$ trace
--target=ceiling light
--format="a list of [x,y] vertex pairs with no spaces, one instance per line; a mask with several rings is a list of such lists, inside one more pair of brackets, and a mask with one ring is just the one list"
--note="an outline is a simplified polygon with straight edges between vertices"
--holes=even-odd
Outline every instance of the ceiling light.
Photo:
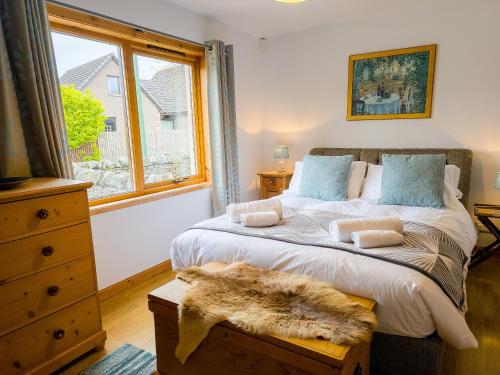
[[275,0],[273,1],[284,3],[298,3],[306,1],[307,0]]

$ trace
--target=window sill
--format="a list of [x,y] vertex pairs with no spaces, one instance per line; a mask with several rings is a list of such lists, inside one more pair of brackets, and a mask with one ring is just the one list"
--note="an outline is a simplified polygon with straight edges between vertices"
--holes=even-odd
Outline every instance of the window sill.
[[90,215],[92,216],[132,206],[150,202],[199,190],[210,188],[212,186],[211,182],[204,182],[199,184],[182,187],[165,191],[147,194],[140,196],[102,204],[90,207]]

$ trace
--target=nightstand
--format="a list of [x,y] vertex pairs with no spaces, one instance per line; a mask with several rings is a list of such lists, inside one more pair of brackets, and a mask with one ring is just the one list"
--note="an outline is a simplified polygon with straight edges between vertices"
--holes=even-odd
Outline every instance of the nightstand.
[[283,191],[288,188],[293,172],[287,171],[283,172],[269,172],[257,173],[260,177],[260,198],[265,199],[282,194]]
[[500,230],[492,220],[493,219],[500,219],[500,205],[476,204],[474,206],[474,214],[477,218],[491,233],[496,238],[493,242],[486,246],[478,249],[478,251],[474,253],[471,259],[470,267],[479,264],[488,258],[496,251],[500,250]]

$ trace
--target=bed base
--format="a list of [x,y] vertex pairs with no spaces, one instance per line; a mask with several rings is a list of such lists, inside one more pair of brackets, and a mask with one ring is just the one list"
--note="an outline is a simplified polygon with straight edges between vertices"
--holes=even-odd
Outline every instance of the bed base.
[[439,375],[441,372],[442,362],[445,344],[436,333],[426,338],[415,338],[385,334],[376,332],[373,337],[371,347],[371,358],[370,375]]

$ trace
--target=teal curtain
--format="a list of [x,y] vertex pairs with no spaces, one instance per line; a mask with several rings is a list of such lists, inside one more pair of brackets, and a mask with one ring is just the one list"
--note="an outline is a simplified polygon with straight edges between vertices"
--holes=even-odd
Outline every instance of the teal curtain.
[[212,184],[213,212],[215,216],[225,213],[227,204],[239,202],[240,194],[237,143],[237,133],[235,103],[235,95],[233,50],[232,46],[225,46],[222,41],[206,41],[208,100],[211,166],[212,172]]
[[69,156],[62,106],[46,7],[44,0],[0,0],[0,177],[26,176],[41,177],[57,177],[72,178],[72,168]]

